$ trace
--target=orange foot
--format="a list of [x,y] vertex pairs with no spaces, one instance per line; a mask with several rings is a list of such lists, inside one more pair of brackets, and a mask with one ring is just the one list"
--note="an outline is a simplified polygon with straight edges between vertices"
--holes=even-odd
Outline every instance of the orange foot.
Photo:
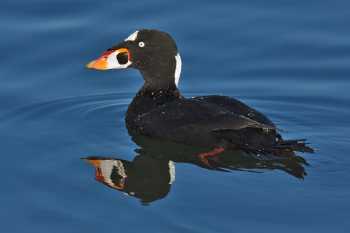
[[198,154],[198,156],[201,162],[206,165],[206,166],[211,167],[211,166],[208,159],[209,157],[213,157],[217,156],[225,151],[226,150],[222,147],[217,147],[212,150],[211,151]]

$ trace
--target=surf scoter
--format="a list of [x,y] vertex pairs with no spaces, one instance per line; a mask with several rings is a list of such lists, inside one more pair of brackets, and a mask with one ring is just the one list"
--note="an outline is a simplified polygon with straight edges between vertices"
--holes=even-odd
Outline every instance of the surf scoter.
[[186,98],[182,96],[177,86],[179,82],[182,62],[175,42],[168,33],[156,30],[143,29],[133,33],[122,42],[108,49],[97,59],[89,63],[86,67],[99,70],[133,68],[138,69],[143,76],[144,84],[132,101],[128,108],[126,115],[126,124],[129,132],[184,144],[212,148],[209,152],[201,154],[203,158],[219,154],[225,150],[238,149],[261,153],[277,154],[281,151],[292,151],[312,152],[311,148],[306,145],[305,140],[283,140],[274,123],[261,113],[236,99],[230,97],[217,95]]

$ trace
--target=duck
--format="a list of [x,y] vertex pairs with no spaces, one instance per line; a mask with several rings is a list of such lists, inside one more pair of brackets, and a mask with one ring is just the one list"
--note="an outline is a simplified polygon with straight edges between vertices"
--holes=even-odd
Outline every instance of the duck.
[[87,64],[87,68],[98,70],[122,69],[133,68],[139,71],[143,79],[144,83],[128,107],[125,118],[126,126],[130,134],[137,135],[199,147],[209,148],[198,156],[205,161],[210,157],[217,156],[226,151],[241,149],[250,152],[286,156],[293,156],[295,151],[312,153],[313,150],[304,139],[287,140],[283,139],[276,126],[269,118],[257,110],[232,97],[219,95],[199,96],[187,98],[183,96],[178,88],[182,65],[182,60],[175,41],[169,33],[154,29],[141,29],[132,33],[124,40],[109,48],[98,57]]

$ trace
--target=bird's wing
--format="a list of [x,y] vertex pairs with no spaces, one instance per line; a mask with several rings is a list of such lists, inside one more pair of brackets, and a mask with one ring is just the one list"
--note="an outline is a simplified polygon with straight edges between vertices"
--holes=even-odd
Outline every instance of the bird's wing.
[[193,99],[209,103],[215,104],[226,109],[227,110],[246,117],[257,122],[274,127],[276,127],[275,126],[270,119],[269,119],[264,115],[258,111],[250,107],[244,103],[238,100],[231,97],[225,96],[215,95],[211,95],[209,96],[204,96],[194,97]]
[[242,115],[236,113],[214,103],[211,103],[194,99],[183,99],[183,100],[165,104],[145,114],[139,116],[135,123],[140,127],[137,128],[142,128],[142,133],[159,137],[165,138],[168,136],[173,138],[175,133],[180,135],[185,132],[190,133],[191,130],[195,130],[199,134],[204,134],[213,132],[219,130],[237,130],[245,128],[251,128],[274,129],[273,126],[261,123]]

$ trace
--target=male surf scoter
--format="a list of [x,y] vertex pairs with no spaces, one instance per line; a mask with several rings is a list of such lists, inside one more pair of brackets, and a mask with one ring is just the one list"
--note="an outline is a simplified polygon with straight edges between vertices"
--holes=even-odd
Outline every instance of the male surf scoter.
[[276,126],[265,116],[256,110],[237,100],[229,97],[216,95],[187,98],[182,96],[177,86],[179,82],[182,62],[175,42],[169,34],[161,31],[144,29],[133,33],[122,42],[108,49],[97,59],[89,63],[86,67],[99,70],[133,68],[138,69],[143,76],[144,84],[129,106],[126,115],[126,124],[129,132],[159,139],[195,146],[212,148],[209,152],[201,154],[202,158],[219,154],[226,150],[240,149],[253,152],[276,155],[283,151],[292,152],[297,151],[312,152],[311,148],[306,145],[305,140],[284,140],[278,132]]

